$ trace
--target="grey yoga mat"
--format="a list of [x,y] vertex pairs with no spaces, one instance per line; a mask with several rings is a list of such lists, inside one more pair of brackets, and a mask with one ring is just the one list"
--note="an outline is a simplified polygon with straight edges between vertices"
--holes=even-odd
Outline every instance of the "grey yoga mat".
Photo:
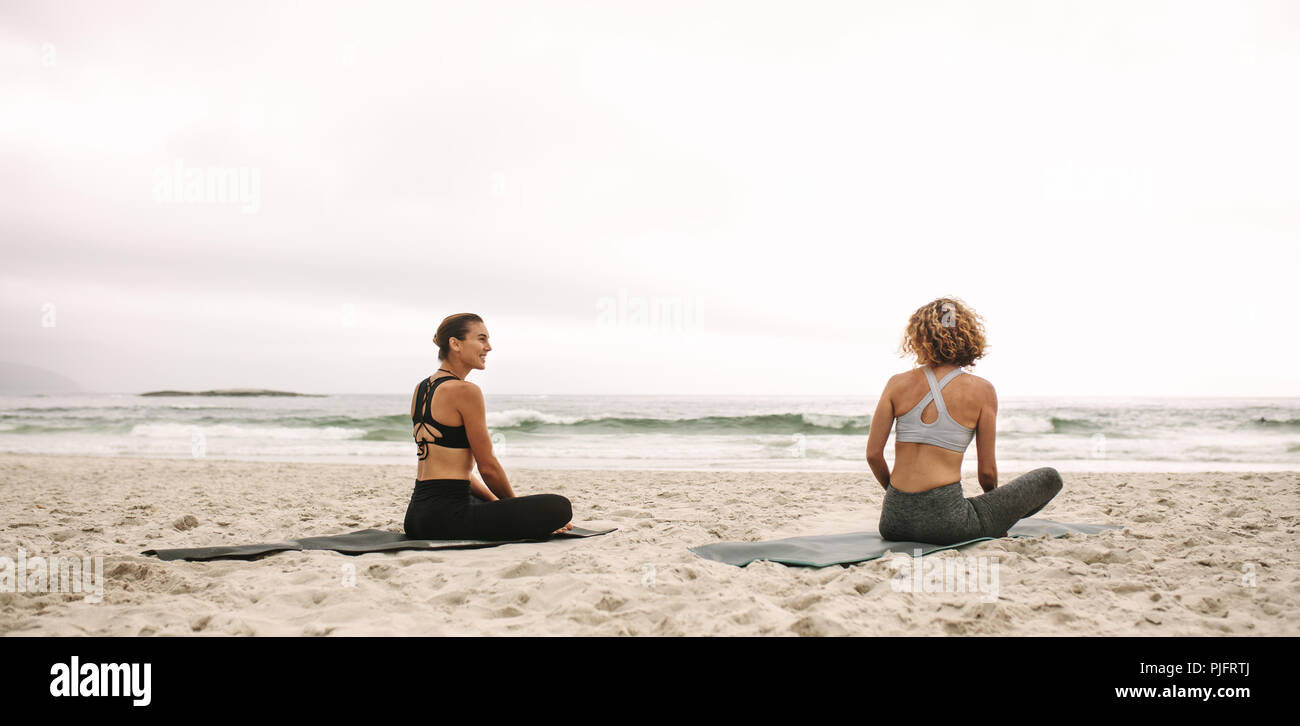
[[[891,551],[915,556],[915,550],[920,550],[921,556],[942,550],[959,548],[975,542],[996,539],[991,537],[982,537],[950,545],[885,540],[875,531],[843,534],[807,536],[760,542],[723,542],[687,548],[692,552],[706,559],[743,567],[756,560],[766,560],[787,565],[817,567],[849,564],[876,559]],[[1007,532],[1010,537],[1062,536],[1070,533],[1095,534],[1108,529],[1121,529],[1120,525],[1065,523],[1036,518],[1028,518],[1020,521]]]
[[[196,561],[227,559],[252,560],[274,552],[309,550],[330,550],[350,555],[401,550],[435,550],[483,548],[512,543],[547,541],[523,539],[500,541],[472,540],[431,540],[409,539],[399,532],[374,529],[366,529],[338,535],[310,537],[274,543],[192,548],[144,550],[141,554],[154,556],[166,561],[178,559]],[[575,526],[571,530],[547,539],[584,538],[606,534],[616,529],[593,530]]]

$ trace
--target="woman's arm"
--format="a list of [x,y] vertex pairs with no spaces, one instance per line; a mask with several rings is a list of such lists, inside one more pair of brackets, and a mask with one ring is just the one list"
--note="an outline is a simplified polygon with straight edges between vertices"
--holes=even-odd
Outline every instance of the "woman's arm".
[[884,456],[884,451],[893,423],[894,417],[890,391],[896,377],[891,377],[882,393],[872,419],[866,450],[866,460],[874,475],[883,488],[887,489],[890,482],[890,471]]
[[997,470],[995,456],[995,435],[998,404],[996,393],[992,384],[985,381],[988,389],[986,400],[980,411],[976,426],[976,441],[978,461],[978,478],[981,488],[987,493],[997,487]]
[[491,438],[486,425],[486,416],[485,403],[481,390],[477,385],[466,381],[463,386],[459,383],[455,384],[457,396],[454,402],[463,419],[472,455],[476,461],[478,470],[487,489],[501,499],[509,499],[515,496],[502,466],[493,453]]
[[470,474],[470,490],[472,494],[480,499],[487,501],[497,501],[499,497],[495,496],[482,480],[476,470],[472,470]]

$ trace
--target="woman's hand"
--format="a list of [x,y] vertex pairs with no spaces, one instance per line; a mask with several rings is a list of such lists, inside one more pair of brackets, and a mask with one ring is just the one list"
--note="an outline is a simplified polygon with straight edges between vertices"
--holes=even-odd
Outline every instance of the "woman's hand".
[[470,490],[473,495],[486,502],[497,501],[499,498],[488,488],[479,475],[476,469],[470,471]]
[[574,523],[570,522],[565,525],[559,529],[554,532],[553,531],[553,535],[561,534],[573,528],[573,524]]

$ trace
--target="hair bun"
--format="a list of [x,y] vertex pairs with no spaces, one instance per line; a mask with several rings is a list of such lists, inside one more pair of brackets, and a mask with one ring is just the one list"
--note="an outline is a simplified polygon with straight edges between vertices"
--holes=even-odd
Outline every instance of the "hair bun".
[[482,317],[472,313],[460,313],[446,317],[439,326],[432,341],[439,347],[439,360],[445,360],[450,353],[449,342],[450,338],[463,339],[469,331],[472,323],[482,323]]

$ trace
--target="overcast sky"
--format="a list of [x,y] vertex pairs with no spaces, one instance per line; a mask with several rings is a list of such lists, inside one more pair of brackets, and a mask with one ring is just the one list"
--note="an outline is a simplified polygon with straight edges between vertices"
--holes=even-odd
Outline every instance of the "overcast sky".
[[895,352],[908,314],[935,296],[958,295],[986,317],[991,349],[972,371],[991,379],[1002,395],[1300,395],[1294,290],[1300,265],[1300,4],[1281,2],[461,2],[0,2],[0,361],[45,367],[98,392],[251,386],[324,393],[405,393],[437,367],[432,334],[444,315],[471,310],[485,317],[496,350],[476,379],[491,393],[877,394],[888,376],[912,366]]

